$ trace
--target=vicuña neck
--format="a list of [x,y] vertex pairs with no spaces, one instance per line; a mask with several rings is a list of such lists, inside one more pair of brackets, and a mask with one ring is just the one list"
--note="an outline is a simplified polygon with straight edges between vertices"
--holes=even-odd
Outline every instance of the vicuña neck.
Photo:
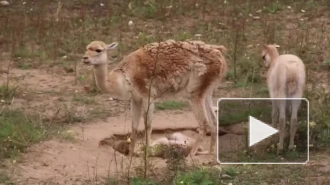
[[101,90],[102,93],[108,94],[114,98],[117,98],[122,100],[126,100],[130,98],[129,87],[127,83],[123,74],[117,71],[111,71],[109,74],[107,64],[101,64],[99,65],[95,65],[94,68],[94,74],[96,82],[97,87]]
[[108,71],[107,64],[99,64],[94,66],[94,74],[96,82],[97,87],[104,93],[111,93],[110,90],[111,89],[108,85],[107,80],[108,82]]
[[271,51],[269,53],[271,61],[271,63],[270,67],[272,68],[274,66],[275,60],[279,55],[279,54],[276,48],[271,48]]

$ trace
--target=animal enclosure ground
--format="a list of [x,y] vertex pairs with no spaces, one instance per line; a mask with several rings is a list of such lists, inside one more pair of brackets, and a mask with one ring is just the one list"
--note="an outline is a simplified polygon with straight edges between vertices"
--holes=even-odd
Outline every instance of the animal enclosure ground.
[[[127,184],[129,178],[133,184],[143,184],[141,172],[143,165],[143,158],[134,158],[130,172],[126,169],[129,164],[128,158],[106,146],[99,147],[98,142],[114,133],[128,133],[131,127],[130,123],[129,102],[114,100],[108,95],[100,93],[94,84],[91,67],[83,66],[80,62],[87,44],[94,40],[102,40],[108,43],[118,41],[120,47],[111,53],[110,70],[126,55],[145,44],[167,39],[184,40],[201,40],[207,43],[220,44],[228,48],[227,58],[230,69],[224,81],[214,93],[214,106],[219,97],[268,97],[261,56],[262,44],[275,43],[280,45],[279,52],[296,54],[302,58],[307,67],[307,84],[304,97],[310,101],[310,137],[311,147],[310,162],[306,165],[219,165],[214,162],[215,156],[201,156],[187,157],[187,166],[170,180],[183,184],[201,183],[218,184],[303,184],[318,185],[330,183],[330,124],[330,105],[326,103],[330,98],[329,88],[330,71],[330,38],[327,31],[330,30],[330,1],[287,1],[239,0],[235,1],[201,0],[173,1],[134,0],[90,1],[81,0],[63,1],[35,0],[27,1],[10,1],[8,6],[0,6],[0,179],[0,184]],[[186,129],[198,127],[186,99],[182,96],[176,99],[159,101],[156,105],[156,111],[153,126],[162,129],[177,127]],[[149,170],[150,184],[169,184],[164,174],[174,172],[167,169],[172,162],[152,157]],[[229,142],[245,136],[233,134],[221,135],[219,146],[228,151],[240,149],[242,143]],[[226,122],[233,130],[244,131],[240,118],[234,117]],[[183,131],[189,135],[194,136],[194,131]],[[207,148],[209,136],[202,145]],[[154,134],[153,139],[162,135]],[[141,119],[140,130],[144,126]]]

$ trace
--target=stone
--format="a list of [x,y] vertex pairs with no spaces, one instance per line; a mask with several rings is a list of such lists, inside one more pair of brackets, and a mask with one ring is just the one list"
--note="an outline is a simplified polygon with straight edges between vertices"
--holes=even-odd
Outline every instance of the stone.
[[0,5],[3,6],[8,6],[9,4],[9,2],[7,1],[0,1]]

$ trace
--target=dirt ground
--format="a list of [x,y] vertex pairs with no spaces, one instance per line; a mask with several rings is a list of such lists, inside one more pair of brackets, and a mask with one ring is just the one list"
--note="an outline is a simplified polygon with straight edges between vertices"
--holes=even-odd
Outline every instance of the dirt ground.
[[[96,95],[95,100],[102,106],[106,106],[110,113],[103,119],[97,118],[87,121],[82,124],[73,124],[67,132],[74,137],[70,140],[54,139],[36,144],[29,148],[27,152],[23,154],[21,162],[16,165],[9,164],[12,176],[16,179],[18,184],[35,184],[49,181],[60,184],[79,184],[94,178],[97,169],[97,176],[102,177],[113,174],[119,171],[129,163],[128,158],[109,147],[105,146],[99,147],[98,142],[105,138],[109,137],[113,134],[124,134],[130,132],[130,115],[127,102],[120,102],[110,101],[108,95]],[[74,84],[75,75],[65,75],[65,72],[60,69],[44,70],[23,70],[14,68],[10,70],[10,84],[13,86],[18,86],[19,96],[12,101],[12,107],[16,108],[20,108],[28,112],[40,111],[40,114],[45,117],[53,117],[64,101],[70,101],[70,97],[73,93],[79,96],[86,96],[83,87]],[[189,110],[166,110],[162,111],[156,111],[153,123],[153,129],[182,128],[188,130],[182,133],[195,138],[197,133],[189,129],[197,129],[197,123]],[[216,164],[216,156],[197,156],[188,159],[189,163]],[[227,135],[219,141],[219,145],[225,148],[233,147],[226,140],[234,137]],[[78,113],[83,114],[85,109],[89,110],[94,108],[98,105],[90,105],[90,107],[74,105]],[[165,161],[161,159],[153,158],[153,163],[157,164],[157,168],[161,168],[165,166]],[[206,137],[202,146],[208,149],[210,138]],[[132,166],[139,166],[141,163],[140,159],[133,159]],[[165,136],[161,134],[153,134],[152,139],[156,139]],[[3,72],[0,83],[4,83],[7,75]],[[143,129],[142,119],[138,129]]]
[[[22,156],[21,162],[14,165],[8,161],[7,164],[11,175],[18,184],[30,185],[45,182],[52,182],[56,184],[83,184],[96,177],[104,177],[114,175],[123,171],[130,162],[126,156],[114,151],[111,147],[105,146],[99,147],[98,142],[103,139],[109,137],[113,134],[124,134],[130,132],[130,115],[127,106],[129,104],[109,100],[109,96],[103,95],[97,95],[94,100],[100,104],[86,106],[74,105],[86,110],[98,108],[96,106],[105,106],[109,113],[105,118],[96,118],[86,121],[82,124],[78,123],[71,125],[67,131],[73,138],[69,140],[57,139],[48,140],[32,146]],[[69,97],[73,94],[85,97],[83,87],[74,84],[74,75],[63,75],[59,69],[51,71],[39,70],[28,70],[12,69],[10,74],[12,85],[18,85],[21,87],[19,95],[13,102],[11,106],[23,108],[27,111],[34,111],[39,110],[45,117],[54,115],[56,111],[63,101],[69,101]],[[193,129],[197,127],[197,123],[188,107],[187,110],[171,110],[156,111],[153,121],[153,129],[180,128]],[[228,134],[219,137],[219,145],[223,150],[238,149],[243,146],[238,137],[245,137]],[[216,156],[194,156],[187,159],[189,163],[208,165],[212,165],[216,164]],[[326,171],[330,171],[330,159],[329,156],[320,160],[309,162],[313,165],[320,165],[320,170]],[[166,166],[165,160],[157,158],[152,158],[153,164],[156,164],[156,169],[160,169]],[[141,165],[141,159],[134,158],[132,161],[132,167]],[[196,137],[196,132],[190,131],[185,131],[182,133],[192,137]],[[206,149],[211,138],[206,137],[202,145]],[[153,134],[152,139],[156,139],[165,136],[160,134]],[[49,93],[50,89],[62,93]],[[139,129],[143,129],[143,124],[141,120]],[[118,110],[112,113],[111,110]],[[7,74],[2,74],[3,78]],[[227,96],[232,93],[226,93]]]
[[[74,142],[70,142],[55,140],[50,140],[34,146],[29,149],[29,152],[24,155],[24,162],[16,167],[14,172],[22,182],[33,184],[42,181],[47,181],[56,182],[60,184],[72,184],[86,181],[92,178],[94,170],[97,170],[97,175],[102,177],[108,174],[115,174],[117,170],[121,171],[119,166],[123,163],[124,167],[129,161],[127,157],[117,152],[115,153],[113,149],[109,147],[99,147],[98,142],[114,133],[119,134],[129,130],[130,125],[129,120],[126,116],[121,116],[117,117],[110,117],[105,121],[101,121],[90,123],[80,127],[75,125],[72,130],[75,140]],[[158,128],[165,127],[174,127],[181,126],[194,127],[195,124],[191,114],[186,112],[181,113],[169,112],[158,113],[155,118],[157,120],[153,126]],[[197,157],[192,160],[195,160],[206,163],[212,161],[212,157]],[[158,168],[164,167],[164,160],[158,159],[153,159]],[[139,159],[133,159],[133,166],[138,166],[140,163]],[[153,139],[157,139],[161,135],[153,135]]]

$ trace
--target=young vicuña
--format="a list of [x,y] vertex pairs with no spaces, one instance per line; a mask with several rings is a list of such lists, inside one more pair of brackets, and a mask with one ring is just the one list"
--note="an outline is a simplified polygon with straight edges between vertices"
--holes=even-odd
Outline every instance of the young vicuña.
[[[181,150],[186,158],[189,154],[195,142],[195,140],[178,132],[169,135],[168,136],[159,138],[155,140],[150,144],[148,152],[148,156],[151,157],[155,157],[166,158],[166,154],[170,147],[174,147]],[[99,144],[100,146],[104,145],[108,145],[112,147],[114,150],[119,152],[125,155],[129,155],[129,147],[130,141],[128,140],[117,138],[114,136],[100,141]],[[196,155],[200,155],[207,154],[208,152],[204,150],[202,146],[199,146]],[[138,150],[138,151],[133,154],[133,155],[138,157],[143,155],[144,150]]]
[[[267,82],[270,98],[302,98],[306,79],[305,66],[301,59],[295,55],[289,54],[285,54],[279,55],[277,48],[276,49],[277,45],[265,45],[262,52],[262,55],[264,62],[265,67],[269,68],[267,75]],[[281,153],[283,150],[283,142],[285,134],[285,126],[286,120],[285,118],[286,108],[291,106],[290,137],[289,150],[294,149],[294,138],[297,128],[297,113],[301,103],[301,99],[297,99],[285,100],[272,100],[272,126],[275,127],[278,120],[280,133],[277,154]]]
[[227,63],[222,53],[228,50],[224,46],[207,44],[201,41],[182,41],[166,40],[166,41],[148,44],[131,53],[125,57],[115,68],[108,72],[108,64],[107,50],[116,48],[118,44],[115,42],[108,45],[101,41],[94,41],[87,45],[85,54],[83,58],[83,63],[93,65],[94,72],[97,86],[103,93],[108,93],[113,97],[122,100],[131,100],[132,124],[132,128],[130,148],[130,156],[133,156],[137,134],[137,130],[142,111],[144,111],[144,119],[148,120],[145,134],[147,134],[149,145],[151,141],[151,120],[153,116],[154,104],[155,99],[168,97],[179,96],[181,92],[186,94],[191,105],[192,111],[200,127],[200,133],[193,146],[190,154],[195,155],[202,140],[206,133],[207,126],[211,132],[210,153],[214,152],[216,137],[216,116],[213,110],[212,101],[213,91],[220,83],[227,72]]
[[[184,155],[186,158],[189,154],[193,146],[194,146],[195,140],[179,132],[174,132],[176,133],[171,134],[166,137],[163,137],[156,140],[151,143],[150,147],[153,149],[149,156],[156,157],[164,157],[165,155],[166,149],[171,146],[175,146],[178,148],[182,149],[184,153]],[[200,155],[207,154],[208,152],[204,150],[202,146],[198,146],[197,150],[196,155]]]

